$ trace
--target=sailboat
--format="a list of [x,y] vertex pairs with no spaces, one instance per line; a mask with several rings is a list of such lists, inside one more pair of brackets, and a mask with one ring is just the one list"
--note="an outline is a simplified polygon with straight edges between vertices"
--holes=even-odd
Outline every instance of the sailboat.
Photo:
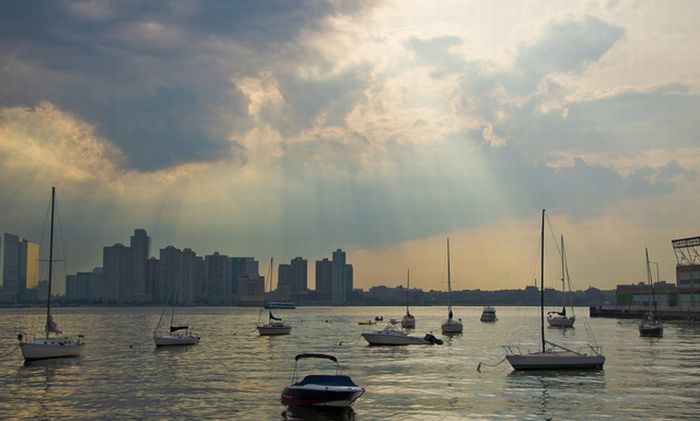
[[[268,323],[262,323],[261,321],[262,311],[264,307],[264,303],[260,310],[257,326],[256,325],[258,331],[261,336],[287,335],[291,333],[292,326],[283,322],[282,319],[274,316],[271,310],[268,310]],[[270,281],[270,290],[272,290],[273,259],[271,257],[270,264],[268,273]]]
[[462,333],[463,327],[461,319],[456,320],[453,318],[453,314],[451,304],[451,275],[450,256],[449,237],[447,240],[447,258],[448,280],[448,292],[447,296],[448,300],[448,320],[443,321],[441,329],[443,334],[453,334]]
[[48,278],[47,309],[46,317],[45,334],[43,337],[35,338],[31,341],[27,341],[22,334],[18,335],[19,345],[25,362],[30,362],[40,360],[58,358],[80,357],[84,346],[83,335],[78,335],[78,339],[74,339],[68,336],[60,336],[62,332],[53,318],[51,314],[51,303],[53,256],[54,215],[55,209],[55,187],[52,187],[51,196],[51,209]]
[[173,286],[166,303],[166,305],[172,296],[171,307],[171,314],[168,333],[164,334],[159,334],[158,332],[164,317],[167,306],[163,308],[159,321],[153,333],[153,337],[156,347],[173,346],[180,346],[195,345],[199,343],[201,337],[190,334],[188,325],[175,325],[174,320],[177,297],[177,291],[178,287],[177,282]]
[[567,316],[566,307],[566,295],[565,280],[569,281],[569,293],[571,292],[570,281],[568,273],[568,264],[567,266],[563,234],[561,237],[561,271],[562,293],[562,311],[551,311],[547,313],[547,320],[551,327],[565,328],[569,328],[573,327],[576,318],[575,317],[573,306],[571,306],[571,316]]
[[573,350],[546,340],[544,325],[544,237],[545,209],[542,210],[541,246],[540,255],[541,259],[540,286],[540,317],[541,347],[539,352],[522,353],[519,347],[513,346],[505,346],[506,358],[515,370],[551,370],[574,369],[601,369],[606,361],[599,346],[587,345],[591,353]]
[[649,300],[652,307],[650,311],[641,322],[639,328],[640,336],[647,337],[663,337],[663,325],[656,317],[657,305],[653,291],[653,285],[650,266],[648,250],[645,246],[646,267],[648,284],[649,284]]
[[409,303],[408,296],[410,288],[410,268],[407,271],[407,277],[406,300],[406,313],[401,320],[401,324],[402,328],[411,328],[409,329],[415,328],[415,317],[410,313],[409,308]]

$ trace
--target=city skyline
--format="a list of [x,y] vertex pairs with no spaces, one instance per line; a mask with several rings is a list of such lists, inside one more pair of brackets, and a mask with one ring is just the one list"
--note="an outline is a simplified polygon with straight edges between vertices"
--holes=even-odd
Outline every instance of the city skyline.
[[32,5],[12,3],[1,5],[0,72],[0,232],[12,232],[39,244],[51,185],[56,185],[68,273],[89,272],[102,257],[102,246],[130,242],[125,234],[140,226],[150,233],[155,251],[170,245],[197,251],[284,261],[300,256],[309,260],[309,286],[313,286],[315,262],[339,247],[346,250],[357,288],[402,284],[406,268],[411,268],[412,284],[425,290],[444,289],[444,238],[452,238],[453,278],[455,289],[521,288],[529,283],[540,209],[547,208],[554,231],[565,236],[574,286],[607,289],[644,279],[644,247],[648,246],[664,280],[674,281],[675,262],[670,240],[699,235],[700,187],[700,58],[694,51],[700,7],[694,2],[663,3],[622,1],[506,3],[470,1],[441,2],[439,8],[423,2],[383,3],[316,2],[299,6],[283,2],[253,8],[232,2],[208,8],[197,2],[156,4],[58,1]]

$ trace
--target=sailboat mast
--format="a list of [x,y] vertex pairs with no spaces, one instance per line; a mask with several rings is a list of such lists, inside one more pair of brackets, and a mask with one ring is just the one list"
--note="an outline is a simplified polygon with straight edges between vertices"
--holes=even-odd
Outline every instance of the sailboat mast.
[[448,318],[452,320],[452,316],[451,299],[450,297],[451,293],[451,275],[450,256],[450,252],[449,237],[447,240],[447,258],[448,280]]
[[407,269],[407,280],[406,299],[406,309],[408,315],[409,313],[409,298],[408,293],[410,286],[410,269],[411,268]]
[[652,283],[653,283],[651,274],[649,257],[648,253],[648,249],[646,246],[645,249],[646,267],[649,292],[650,308],[653,304],[653,308],[651,312],[653,317],[655,318],[656,307],[656,303],[653,297],[653,288]]
[[48,340],[50,329],[50,324],[51,320],[50,311],[51,301],[52,279],[53,250],[54,219],[55,201],[55,187],[52,185],[51,206],[50,235],[49,252],[49,261],[48,284],[47,304],[46,331],[46,337]]
[[542,211],[541,239],[541,270],[540,277],[541,279],[540,298],[541,306],[540,304],[541,328],[541,348],[542,352],[545,352],[545,341],[544,318],[544,252],[545,254],[544,245],[544,237],[545,215],[545,208]]

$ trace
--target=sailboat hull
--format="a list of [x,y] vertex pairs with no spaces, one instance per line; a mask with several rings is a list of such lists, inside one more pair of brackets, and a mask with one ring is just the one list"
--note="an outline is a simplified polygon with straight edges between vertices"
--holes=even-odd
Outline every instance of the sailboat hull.
[[288,325],[280,324],[267,324],[265,325],[258,325],[257,328],[258,331],[261,336],[271,336],[288,335],[291,333],[292,327]]
[[182,346],[195,345],[199,343],[200,338],[196,336],[190,335],[164,335],[162,336],[154,336],[154,342],[157,347],[172,346]]
[[449,320],[444,321],[441,328],[443,334],[458,334],[463,332],[463,326],[461,322],[453,320]]
[[548,317],[548,322],[551,327],[566,328],[570,328],[574,326],[575,321],[575,317],[569,317],[558,316],[554,317]]
[[401,324],[402,328],[415,328],[415,317],[411,315],[406,315],[401,319]]
[[398,346],[407,345],[431,345],[431,343],[423,338],[414,336],[407,335],[401,332],[382,330],[384,331],[374,331],[364,332],[360,335],[371,345]]
[[36,339],[31,342],[20,343],[21,351],[25,362],[29,362],[49,359],[64,358],[76,358],[81,356],[84,345],[82,342],[74,340],[68,337],[57,337],[59,338],[40,339]]
[[507,355],[506,357],[514,370],[552,370],[573,369],[602,369],[605,361],[605,357],[601,355],[594,355],[580,354],[573,352],[546,352],[542,353],[518,354]]
[[663,337],[663,325],[657,322],[651,322],[643,321],[640,325],[639,330],[640,336],[645,337]]

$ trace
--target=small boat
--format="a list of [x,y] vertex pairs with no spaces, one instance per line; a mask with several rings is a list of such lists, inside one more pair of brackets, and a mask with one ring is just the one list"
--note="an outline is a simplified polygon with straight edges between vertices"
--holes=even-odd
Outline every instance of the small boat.
[[377,316],[373,319],[376,321],[382,321],[384,320],[383,317],[384,316]]
[[51,314],[51,300],[53,256],[54,216],[55,206],[55,187],[52,187],[51,200],[50,240],[49,247],[47,308],[45,330],[45,336],[38,338],[34,338],[31,342],[22,334],[18,334],[19,346],[25,362],[31,362],[40,360],[60,358],[76,358],[81,356],[84,345],[83,339],[83,335],[78,335],[78,339],[74,339],[68,336],[60,336],[62,332],[53,318]]
[[602,369],[605,361],[601,348],[597,346],[588,345],[586,351],[576,351],[545,340],[544,317],[544,268],[545,264],[544,255],[544,244],[545,210],[542,209],[542,222],[540,244],[540,282],[540,318],[541,346],[539,352],[522,352],[518,346],[505,346],[506,358],[515,370],[552,370],[575,369]]
[[268,323],[263,324],[259,323],[257,326],[258,333],[262,336],[287,335],[291,333],[292,327],[282,321],[282,319],[274,316],[270,310],[269,315]]
[[652,307],[650,311],[640,323],[639,330],[640,337],[663,337],[663,325],[656,317],[656,305],[657,305],[653,291],[653,280],[651,274],[649,257],[647,248],[645,248],[646,262],[647,278],[649,286],[649,300]]
[[571,293],[571,289],[570,280],[568,272],[568,265],[566,261],[566,256],[563,235],[561,237],[561,276],[563,300],[562,305],[562,311],[551,311],[547,313],[547,321],[551,327],[564,328],[573,328],[576,318],[574,312],[573,304],[570,301],[571,316],[567,316],[566,305],[566,295],[565,280],[568,280],[569,294]]
[[[154,333],[154,342],[157,347],[170,346],[178,346],[195,345],[199,343],[200,338],[197,336],[189,334],[189,326],[184,325],[182,326],[170,326],[169,334],[159,335]],[[176,333],[182,330],[184,330],[184,333]]]
[[291,302],[283,301],[285,302],[278,302],[272,301],[264,304],[263,308],[268,310],[275,309],[296,309],[295,303]]
[[[335,356],[324,354],[303,353],[295,356],[295,366],[291,385],[285,387],[281,395],[281,403],[296,406],[311,406],[347,408],[364,393],[365,389],[355,384],[350,377],[341,373],[338,361]],[[326,359],[336,363],[336,375],[307,375],[300,381],[296,380],[297,364],[300,359]]]
[[394,320],[381,330],[364,332],[360,335],[367,341],[369,345],[387,345],[391,346],[408,345],[428,345],[441,344],[444,342],[430,333],[427,334],[423,337],[409,335],[397,328],[397,322]]
[[377,323],[377,322],[370,320],[366,321],[362,321],[358,322],[358,325],[373,325]]
[[454,320],[453,315],[450,298],[451,294],[451,277],[450,256],[449,237],[447,240],[447,260],[448,282],[448,318],[442,324],[441,329],[443,334],[458,334],[462,333],[463,329],[461,319]]
[[402,328],[411,329],[415,328],[416,321],[414,316],[410,313],[409,309],[408,296],[408,292],[410,288],[410,268],[407,272],[407,277],[406,300],[406,313],[401,320],[401,324]]
[[496,312],[496,310],[491,306],[485,306],[480,317],[480,321],[483,322],[493,322],[497,321]]
[[[271,336],[290,335],[293,326],[283,322],[281,318],[275,317],[270,310],[268,316],[268,323],[262,323],[261,320],[262,312],[265,305],[263,304],[260,309],[258,321],[256,328],[261,336]],[[268,273],[268,278],[270,281],[270,290],[272,290],[273,276],[273,258],[271,258]]]

